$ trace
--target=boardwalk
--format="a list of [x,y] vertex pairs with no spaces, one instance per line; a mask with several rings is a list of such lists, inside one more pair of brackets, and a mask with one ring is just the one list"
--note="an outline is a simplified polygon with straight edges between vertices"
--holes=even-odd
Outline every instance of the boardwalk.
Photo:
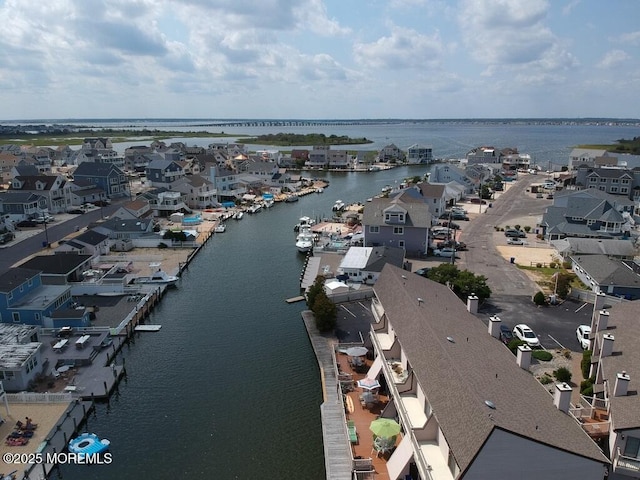
[[350,480],[352,476],[352,459],[350,447],[347,436],[342,396],[336,388],[337,381],[332,353],[333,348],[328,338],[320,334],[315,327],[313,315],[310,311],[304,311],[302,315],[313,348],[320,367],[324,401],[321,408],[326,474],[326,479],[337,480]]

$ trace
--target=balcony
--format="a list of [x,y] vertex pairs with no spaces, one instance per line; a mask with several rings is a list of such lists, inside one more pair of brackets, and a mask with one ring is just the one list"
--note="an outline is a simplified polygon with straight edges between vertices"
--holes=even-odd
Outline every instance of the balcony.
[[591,397],[587,397],[581,396],[580,402],[569,410],[569,414],[581,425],[583,429],[591,438],[596,439],[604,438],[609,436],[610,429],[609,410],[608,412],[609,403],[607,400]]
[[640,459],[635,457],[629,457],[622,454],[619,448],[615,450],[617,451],[613,460],[613,468],[616,473],[623,474],[629,474],[630,476],[637,477],[640,472]]

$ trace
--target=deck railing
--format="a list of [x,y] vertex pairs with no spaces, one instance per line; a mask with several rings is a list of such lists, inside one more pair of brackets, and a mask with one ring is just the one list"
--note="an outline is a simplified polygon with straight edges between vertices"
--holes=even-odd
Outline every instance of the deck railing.
[[621,453],[620,448],[617,448],[613,463],[614,471],[620,468],[637,473],[640,472],[640,459],[633,457],[626,456]]
[[19,393],[10,393],[6,394],[7,400],[11,403],[68,403],[73,400],[73,396],[69,393],[44,393],[23,392]]

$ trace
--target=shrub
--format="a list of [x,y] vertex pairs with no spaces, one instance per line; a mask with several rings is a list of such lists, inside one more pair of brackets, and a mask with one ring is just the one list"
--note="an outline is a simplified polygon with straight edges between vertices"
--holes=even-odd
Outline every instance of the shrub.
[[593,384],[595,379],[592,377],[593,378],[588,378],[584,380],[580,383],[580,393],[585,396],[592,396],[593,394]]
[[553,357],[553,355],[549,352],[545,350],[535,350],[533,351],[532,352],[532,357],[540,361],[550,361]]
[[166,244],[161,242],[161,243],[158,244],[158,247],[159,249],[163,249],[168,248]]
[[525,226],[524,225],[524,230],[527,234],[528,233],[531,231],[531,226],[527,226],[529,225]]
[[512,229],[511,228],[511,226],[509,225],[507,225],[503,228],[506,230]]
[[581,361],[581,369],[583,378],[587,379],[589,376],[591,365],[591,361],[592,351],[590,350],[585,350],[583,353],[583,357]]
[[550,268],[555,269],[557,267],[557,263],[555,261],[551,261],[553,262],[550,262],[549,266]]
[[542,268],[542,263],[538,262],[537,264],[536,262],[536,268]]
[[561,367],[559,368],[553,372],[556,379],[560,382],[564,383],[568,383],[571,381],[572,375],[570,371],[565,367]]
[[548,384],[552,382],[552,378],[547,374],[546,373],[541,377],[539,379],[540,383],[544,385]]
[[512,351],[512,353],[516,354],[518,346],[523,345],[526,343],[520,339],[514,338],[509,342],[510,343],[506,346]]
[[571,359],[572,357],[572,351],[566,348],[562,350],[562,355],[567,359]]
[[570,269],[571,269],[572,265],[570,261],[565,261],[562,263],[562,267],[567,270]]
[[323,290],[316,297],[312,309],[315,319],[316,326],[320,332],[329,332],[335,329],[337,322],[337,307],[327,296]]
[[521,225],[517,224],[513,226],[515,227],[514,228],[519,231],[521,229]]
[[541,291],[539,291],[533,296],[533,301],[537,306],[541,306],[546,305],[546,298],[545,294]]

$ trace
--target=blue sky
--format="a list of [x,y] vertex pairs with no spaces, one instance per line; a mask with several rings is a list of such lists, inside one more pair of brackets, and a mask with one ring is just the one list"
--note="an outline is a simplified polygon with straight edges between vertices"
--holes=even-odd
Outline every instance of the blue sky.
[[254,0],[9,0],[0,0],[0,120],[63,118],[383,118],[640,117],[640,2],[634,0]]

